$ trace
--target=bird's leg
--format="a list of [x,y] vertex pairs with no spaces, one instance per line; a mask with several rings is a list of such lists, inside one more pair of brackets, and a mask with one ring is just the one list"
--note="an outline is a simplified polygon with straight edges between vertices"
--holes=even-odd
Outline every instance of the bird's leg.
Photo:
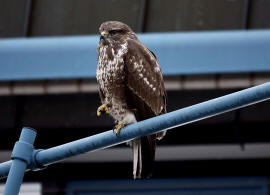
[[106,104],[102,104],[102,105],[98,107],[97,112],[97,116],[102,116],[100,115],[104,113],[109,114],[109,106]]
[[127,125],[134,123],[136,123],[137,122],[135,116],[135,114],[133,112],[126,108],[123,108],[125,114],[124,115],[122,118],[120,116],[120,120],[115,121],[117,122],[117,125],[115,127],[116,131],[116,135],[119,135],[120,130]]
[[126,124],[120,123],[121,124],[117,124],[115,127],[116,131],[116,135],[119,135],[120,130],[125,126],[126,126]]

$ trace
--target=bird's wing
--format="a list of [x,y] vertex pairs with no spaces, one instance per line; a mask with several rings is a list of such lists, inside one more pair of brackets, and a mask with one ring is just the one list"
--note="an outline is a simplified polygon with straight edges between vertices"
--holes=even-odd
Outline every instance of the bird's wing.
[[[131,98],[135,99],[137,103],[144,102],[144,109],[152,111],[153,116],[162,114],[166,112],[166,93],[162,73],[157,60],[154,54],[145,46],[137,40],[128,40],[128,50],[124,58],[125,67],[126,85],[128,89],[127,96],[132,96]],[[135,108],[139,108],[135,104]],[[145,117],[141,118],[145,120]]]
[[[143,44],[136,40],[128,40],[128,50],[124,57],[126,86],[126,98],[129,108],[134,108],[137,121],[143,120],[166,112],[166,93],[162,74],[156,58],[154,54],[147,48]],[[163,132],[161,136],[157,134],[150,135],[143,137],[138,140],[133,141],[134,162],[134,177],[148,178],[152,176],[153,168],[154,161],[155,157],[156,139],[159,139],[165,135]],[[140,149],[136,153],[136,148]]]

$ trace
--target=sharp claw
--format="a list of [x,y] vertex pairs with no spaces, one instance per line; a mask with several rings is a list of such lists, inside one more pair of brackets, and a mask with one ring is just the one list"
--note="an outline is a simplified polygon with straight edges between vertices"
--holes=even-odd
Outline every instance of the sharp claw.
[[99,106],[97,110],[97,116],[101,116],[103,110],[104,112],[105,110],[106,114],[109,114],[109,109],[107,105],[108,104],[104,104],[100,106]]
[[117,137],[118,136],[120,132],[120,128],[117,127],[116,132]]
[[120,132],[120,130],[126,125],[124,124],[120,124],[116,125],[116,135],[118,136]]

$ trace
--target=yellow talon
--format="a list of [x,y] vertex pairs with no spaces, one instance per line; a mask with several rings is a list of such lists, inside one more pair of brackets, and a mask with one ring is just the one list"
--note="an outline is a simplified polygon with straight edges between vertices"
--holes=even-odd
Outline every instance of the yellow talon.
[[116,130],[116,135],[119,135],[120,131],[125,125],[126,124],[119,124],[115,126]]
[[99,106],[97,110],[97,116],[99,116],[103,113],[101,112],[106,112],[106,114],[109,114],[109,106],[108,108],[107,104],[102,104],[104,105]]

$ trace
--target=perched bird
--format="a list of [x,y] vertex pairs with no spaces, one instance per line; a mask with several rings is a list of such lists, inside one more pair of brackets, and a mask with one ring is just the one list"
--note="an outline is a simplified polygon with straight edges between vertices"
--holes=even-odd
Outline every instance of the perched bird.
[[[118,135],[121,129],[126,125],[130,124],[162,114],[166,112],[166,93],[162,73],[155,55],[144,45],[140,42],[136,35],[128,25],[118,21],[108,21],[101,24],[99,31],[101,35],[98,48],[98,62],[96,75],[99,86],[99,93],[102,104],[97,110],[97,115],[99,116],[104,113],[110,114],[114,119],[116,123],[116,134]],[[160,140],[165,135],[165,131],[130,141],[133,148],[133,174],[134,178],[148,178],[152,177],[154,158],[155,160],[156,139]]]

